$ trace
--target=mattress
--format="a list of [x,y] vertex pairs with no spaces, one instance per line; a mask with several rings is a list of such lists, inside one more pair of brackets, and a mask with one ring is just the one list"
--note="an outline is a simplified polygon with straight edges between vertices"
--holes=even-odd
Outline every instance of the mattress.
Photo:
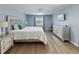
[[27,27],[21,30],[12,30],[11,33],[13,37],[14,40],[30,40],[31,38],[31,41],[35,40],[36,41],[37,40],[43,42],[46,46],[47,44],[47,37],[43,29],[41,28],[43,27]]

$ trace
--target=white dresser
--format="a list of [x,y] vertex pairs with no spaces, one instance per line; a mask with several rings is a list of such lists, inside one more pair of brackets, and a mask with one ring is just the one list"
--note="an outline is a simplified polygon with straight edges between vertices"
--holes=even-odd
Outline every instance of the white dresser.
[[67,26],[57,25],[53,25],[53,33],[57,36],[64,41],[67,40],[69,41],[70,39],[70,28]]
[[0,53],[2,54],[6,52],[7,50],[13,46],[13,40],[10,34],[2,38],[0,38]]

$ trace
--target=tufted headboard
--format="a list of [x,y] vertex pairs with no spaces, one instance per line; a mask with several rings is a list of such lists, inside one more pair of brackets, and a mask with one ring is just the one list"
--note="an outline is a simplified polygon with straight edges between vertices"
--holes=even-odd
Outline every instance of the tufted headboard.
[[17,24],[18,25],[22,25],[23,23],[22,22],[22,18],[21,17],[13,16],[7,16],[8,24],[8,31],[9,33],[12,29],[12,25]]

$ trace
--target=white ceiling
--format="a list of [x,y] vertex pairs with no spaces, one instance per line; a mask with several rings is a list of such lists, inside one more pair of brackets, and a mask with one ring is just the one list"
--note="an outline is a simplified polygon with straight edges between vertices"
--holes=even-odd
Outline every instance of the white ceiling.
[[56,10],[65,5],[62,4],[11,4],[7,5],[7,6],[16,10],[25,14],[37,15],[38,11],[38,9],[42,9],[42,11],[45,15],[54,13]]

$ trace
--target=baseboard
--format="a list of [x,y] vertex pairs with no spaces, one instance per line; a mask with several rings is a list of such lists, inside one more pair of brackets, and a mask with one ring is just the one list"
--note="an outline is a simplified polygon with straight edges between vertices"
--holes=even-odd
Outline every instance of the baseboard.
[[45,29],[43,30],[50,31],[54,31],[51,29]]
[[58,36],[54,33],[52,32],[55,37],[56,35],[56,38],[63,40],[63,39]]
[[70,41],[71,43],[78,47],[79,47],[79,45],[75,43],[72,41]]
[[[75,43],[72,41],[70,41],[71,43],[77,47],[79,47],[79,45]],[[52,33],[58,38],[60,39],[62,38],[59,38],[56,34]]]
[[[79,47],[79,45],[75,43],[72,41],[70,41],[71,43],[77,47]],[[60,39],[62,38],[60,38],[55,34],[52,32],[53,34],[54,35]]]

